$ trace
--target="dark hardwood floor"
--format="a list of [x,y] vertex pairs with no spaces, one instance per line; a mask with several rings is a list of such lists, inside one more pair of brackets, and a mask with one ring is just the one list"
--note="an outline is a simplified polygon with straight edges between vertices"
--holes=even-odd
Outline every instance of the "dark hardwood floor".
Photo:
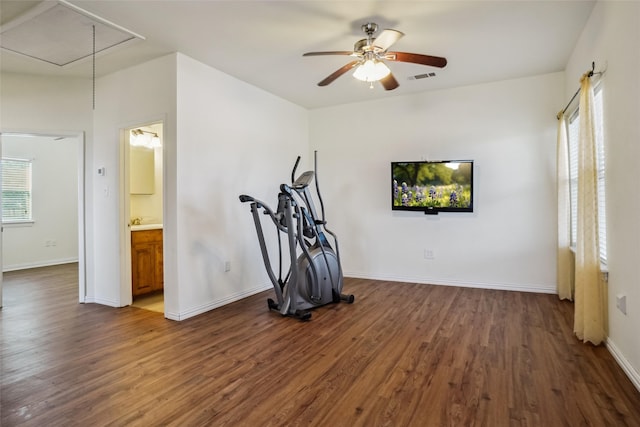
[[4,278],[4,307],[0,312],[2,372],[0,393],[1,425],[62,426],[202,426],[552,426],[640,426],[640,395],[605,348],[582,344],[575,339],[571,331],[572,305],[550,295],[347,279],[344,290],[356,295],[356,303],[327,306],[315,310],[311,321],[305,323],[267,311],[266,299],[271,293],[260,294],[181,322],[166,320],[161,314],[133,307],[117,309],[93,304],[77,304],[76,264],[5,273]]

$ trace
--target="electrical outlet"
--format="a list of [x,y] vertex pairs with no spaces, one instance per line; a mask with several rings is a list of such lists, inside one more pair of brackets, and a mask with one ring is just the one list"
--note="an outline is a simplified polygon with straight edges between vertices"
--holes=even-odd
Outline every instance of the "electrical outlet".
[[230,261],[226,261],[224,265],[225,272],[229,272],[231,269],[231,265]]
[[431,249],[424,249],[424,259],[429,259],[427,260],[435,259],[434,251]]

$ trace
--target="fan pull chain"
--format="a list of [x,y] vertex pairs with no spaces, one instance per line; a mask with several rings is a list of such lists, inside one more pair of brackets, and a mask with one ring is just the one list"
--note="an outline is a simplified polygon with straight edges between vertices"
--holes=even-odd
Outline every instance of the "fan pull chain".
[[95,64],[96,48],[96,29],[95,25],[92,26],[93,30],[93,39],[92,62],[92,86],[93,84],[92,91],[92,102],[93,110],[95,110],[96,90],[96,68]]

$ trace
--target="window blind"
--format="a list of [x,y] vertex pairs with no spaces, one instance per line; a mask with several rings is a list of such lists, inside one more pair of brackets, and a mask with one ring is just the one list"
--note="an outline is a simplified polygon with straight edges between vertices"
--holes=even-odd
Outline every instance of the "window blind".
[[32,161],[24,159],[2,158],[1,166],[2,174],[2,222],[21,221],[32,221]]
[[[603,105],[602,90],[597,86],[594,95],[594,112],[596,147],[598,207],[599,256],[605,264],[607,259],[606,208],[605,167],[605,157],[603,123]],[[578,193],[577,189],[578,177],[578,138],[580,123],[579,109],[570,116],[568,123],[569,165],[569,175],[571,215],[571,246],[575,247],[576,243],[577,225],[577,201]]]
[[603,122],[603,107],[602,90],[596,89],[594,96],[594,113],[595,125],[596,147],[597,176],[598,208],[598,221],[600,258],[605,262],[607,258],[606,245],[606,239],[607,235],[606,230],[606,205],[605,176],[605,154],[604,145]]

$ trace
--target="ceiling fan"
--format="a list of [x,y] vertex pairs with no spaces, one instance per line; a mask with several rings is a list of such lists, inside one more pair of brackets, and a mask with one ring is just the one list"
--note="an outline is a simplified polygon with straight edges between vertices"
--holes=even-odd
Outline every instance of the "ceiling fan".
[[391,29],[384,29],[377,37],[372,37],[378,29],[378,25],[374,23],[366,23],[361,27],[368,37],[355,42],[354,51],[341,51],[307,52],[302,56],[341,55],[351,56],[357,58],[343,66],[318,83],[318,86],[326,86],[348,71],[355,68],[354,77],[370,83],[371,88],[374,81],[380,81],[385,90],[394,90],[399,84],[384,61],[406,62],[442,68],[447,64],[446,58],[413,53],[387,51],[390,47],[402,37],[404,33]]

